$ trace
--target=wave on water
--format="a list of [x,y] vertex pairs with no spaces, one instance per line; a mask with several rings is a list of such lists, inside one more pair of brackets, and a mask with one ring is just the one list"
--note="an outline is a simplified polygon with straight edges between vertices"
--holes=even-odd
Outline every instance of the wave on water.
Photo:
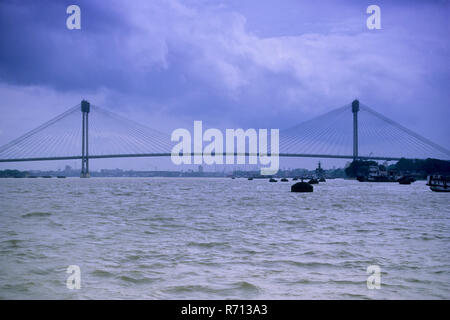
[[133,277],[125,275],[120,276],[118,278],[122,281],[135,284],[147,284],[156,281],[156,279],[154,279],[146,277]]
[[49,212],[30,212],[32,213],[23,214],[22,217],[23,218],[40,217],[45,217],[53,215]]
[[95,269],[97,270],[92,271],[92,273],[90,273],[94,276],[101,277],[110,277],[114,276],[114,274],[105,270]]
[[228,245],[228,243],[222,242],[190,242],[186,245],[190,246],[206,248],[211,248],[219,246],[224,246]]
[[235,289],[247,291],[251,291],[258,292],[259,290],[259,288],[255,285],[246,281],[240,281],[235,283],[232,285],[236,288]]
[[7,240],[1,241],[3,242],[1,243],[11,247],[16,248],[20,246],[20,244],[24,242],[24,240],[18,239],[11,239]]
[[[368,184],[347,180],[331,181],[321,185],[313,194],[292,195],[287,186],[260,181],[249,183],[228,179],[119,179],[72,179],[56,188],[44,179],[25,184],[23,180],[0,180],[0,194],[3,198],[0,214],[0,297],[24,299],[49,298],[127,299],[142,298],[189,299],[298,299],[331,299],[401,298],[424,299],[429,298],[450,299],[449,279],[450,271],[448,248],[450,229],[448,198],[432,192],[422,183],[415,183],[407,189],[397,184]],[[66,285],[68,265],[80,265],[83,289],[78,293],[68,292]],[[381,290],[371,291],[367,289],[367,267],[376,264],[381,268]],[[11,192],[14,188],[29,192],[25,195]]]

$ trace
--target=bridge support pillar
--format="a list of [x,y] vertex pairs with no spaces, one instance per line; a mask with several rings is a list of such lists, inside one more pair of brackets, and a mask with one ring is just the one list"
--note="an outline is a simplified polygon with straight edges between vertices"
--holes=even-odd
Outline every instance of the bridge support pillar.
[[88,144],[89,140],[88,129],[89,128],[88,121],[88,117],[90,110],[90,104],[87,100],[82,100],[81,104],[82,120],[82,167],[80,177],[82,178],[86,178],[90,177],[89,168],[89,161]]
[[354,161],[358,159],[358,113],[360,109],[359,102],[358,100],[354,100],[352,103],[353,123],[353,159]]

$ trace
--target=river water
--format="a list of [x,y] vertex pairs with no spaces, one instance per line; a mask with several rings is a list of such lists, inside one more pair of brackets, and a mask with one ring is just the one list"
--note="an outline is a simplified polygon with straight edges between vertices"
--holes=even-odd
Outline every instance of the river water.
[[[290,193],[291,182],[270,183],[266,180],[195,178],[69,178],[65,179],[0,179],[0,299],[298,299],[450,299],[450,194],[431,192],[422,180],[409,186],[393,183],[363,183],[347,180],[330,180],[315,187],[313,194]],[[78,265],[81,271],[81,290],[71,290],[66,287],[68,265]],[[381,288],[372,290],[367,288],[367,267],[377,265],[381,270]]]

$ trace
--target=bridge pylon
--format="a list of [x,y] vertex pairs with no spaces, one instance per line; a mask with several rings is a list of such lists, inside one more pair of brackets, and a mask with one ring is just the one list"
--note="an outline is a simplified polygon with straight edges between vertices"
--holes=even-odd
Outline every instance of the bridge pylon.
[[82,120],[82,162],[80,178],[90,178],[89,167],[89,150],[88,145],[89,139],[88,131],[89,125],[88,118],[89,120],[90,104],[87,100],[82,100],[81,104]]
[[355,99],[352,103],[353,123],[353,159],[354,161],[358,159],[358,113],[360,110],[359,101]]

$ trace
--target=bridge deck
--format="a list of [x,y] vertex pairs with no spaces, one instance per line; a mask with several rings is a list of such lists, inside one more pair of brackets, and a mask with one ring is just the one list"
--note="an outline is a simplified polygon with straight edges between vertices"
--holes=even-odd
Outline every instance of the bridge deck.
[[[150,153],[146,154],[126,154],[104,155],[89,155],[89,159],[97,159],[120,158],[145,157],[170,157],[172,153]],[[82,159],[81,155],[77,156],[48,157],[32,158],[6,159],[0,159],[0,162],[14,162],[37,161],[62,160],[71,160]],[[296,157],[319,158],[346,159],[353,159],[353,155],[337,155],[315,154],[295,154],[281,153],[277,156],[282,157]],[[397,161],[401,159],[397,157],[392,157],[362,156],[358,156],[358,159],[363,160],[376,160]],[[230,154],[230,155],[237,156],[259,156],[259,154],[239,153]],[[204,154],[189,153],[184,155],[191,156],[199,156]],[[216,156],[225,156],[229,154],[216,154]]]

